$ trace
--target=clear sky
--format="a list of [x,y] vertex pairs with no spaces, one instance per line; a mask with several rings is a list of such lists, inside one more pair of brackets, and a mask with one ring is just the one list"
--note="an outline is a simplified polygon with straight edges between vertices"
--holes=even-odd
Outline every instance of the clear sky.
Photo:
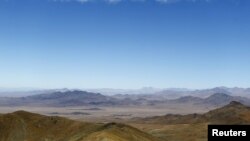
[[0,87],[13,87],[56,88],[137,88],[148,86],[163,88],[170,87],[201,88],[206,88],[218,86],[230,86],[249,87],[250,79],[250,0],[244,0],[0,0]]

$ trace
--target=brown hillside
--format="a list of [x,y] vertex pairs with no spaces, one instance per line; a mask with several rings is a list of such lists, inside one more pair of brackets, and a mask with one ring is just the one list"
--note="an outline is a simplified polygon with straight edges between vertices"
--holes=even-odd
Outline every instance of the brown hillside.
[[10,114],[0,115],[0,141],[158,141],[158,139],[135,128],[126,125],[113,123],[105,124],[101,124],[87,123],[75,121],[60,117],[50,117],[31,113],[23,111],[18,111]]
[[163,116],[159,116],[144,118],[136,118],[132,120],[132,122],[141,123],[160,124],[185,124],[204,123],[223,124],[243,124],[250,123],[250,107],[248,107],[238,102],[234,101],[231,102],[231,103],[223,107],[213,110],[210,111],[204,114],[198,114],[180,115],[176,115],[170,114]]
[[250,108],[238,102],[232,102],[225,106],[211,111],[204,114],[177,115],[169,115],[153,117],[145,118],[138,118],[132,120],[131,125],[151,134],[160,138],[167,141],[207,141],[207,125],[210,124],[250,124]]

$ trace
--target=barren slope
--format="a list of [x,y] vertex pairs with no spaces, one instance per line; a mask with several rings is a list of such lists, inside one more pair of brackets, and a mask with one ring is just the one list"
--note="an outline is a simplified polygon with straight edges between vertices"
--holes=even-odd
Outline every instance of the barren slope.
[[86,123],[70,120],[65,118],[57,117],[52,117],[44,116],[23,111],[18,111],[10,114],[0,115],[0,141],[158,141],[158,139],[150,135],[132,127],[126,125],[113,123],[103,124]]

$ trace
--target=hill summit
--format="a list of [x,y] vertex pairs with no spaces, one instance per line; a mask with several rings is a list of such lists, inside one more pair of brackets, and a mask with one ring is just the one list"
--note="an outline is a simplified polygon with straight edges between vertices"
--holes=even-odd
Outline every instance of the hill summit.
[[65,118],[54,116],[46,116],[32,113],[24,111],[17,111],[17,112],[6,114],[0,115],[0,141],[105,141],[159,141],[159,139],[154,137],[135,128],[122,124],[112,123],[104,124],[90,123],[82,122],[71,120]]
[[138,118],[132,119],[135,121],[134,122],[155,124],[188,124],[199,123],[218,124],[245,124],[250,123],[250,107],[246,106],[239,102],[235,101],[231,101],[229,104],[224,106],[220,108],[215,109],[203,114],[196,114],[180,115],[168,114],[164,116],[159,116],[143,118]]

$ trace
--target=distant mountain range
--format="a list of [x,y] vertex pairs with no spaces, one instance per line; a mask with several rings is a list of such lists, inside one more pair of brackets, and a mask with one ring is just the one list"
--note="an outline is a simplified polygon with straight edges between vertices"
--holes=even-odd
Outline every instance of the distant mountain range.
[[223,106],[233,101],[237,101],[245,104],[250,106],[250,99],[244,97],[238,96],[232,96],[228,94],[222,93],[217,93],[213,94],[208,97],[204,98],[192,96],[183,96],[179,98],[173,99],[163,99],[165,98],[158,99],[154,99],[148,98],[143,95],[139,95],[135,98],[131,98],[129,94],[122,97],[110,96],[103,95],[99,93],[93,93],[84,91],[74,90],[73,91],[55,92],[50,92],[46,94],[40,94],[31,96],[12,98],[4,97],[0,98],[0,106],[47,106],[54,107],[77,106],[89,105],[102,106],[166,106],[173,105],[171,106],[177,105],[175,106],[183,105],[181,106],[190,105],[208,107],[218,107]]
[[45,89],[25,88],[7,89],[9,88],[0,88],[0,97],[20,97],[29,96],[41,94],[47,94],[55,92],[65,92],[70,90],[66,88],[60,89]]
[[217,87],[209,89],[197,89],[175,88],[167,88],[165,89],[163,88],[144,87],[140,89],[114,89],[110,88],[92,89],[66,89],[68,88],[60,89],[12,89],[0,88],[0,97],[18,97],[35,95],[40,94],[46,94],[56,92],[62,92],[78,90],[79,91],[85,91],[95,93],[100,93],[104,95],[111,96],[118,98],[129,98],[133,99],[144,98],[153,100],[166,99],[174,99],[179,98],[185,96],[192,96],[204,98],[216,93],[222,93],[227,94],[233,96],[239,96],[246,97],[250,98],[250,88],[242,88],[236,87],[232,88],[226,87]]
[[231,102],[232,101],[237,101],[243,103],[247,105],[250,105],[250,99],[244,97],[236,96],[231,96],[227,94],[221,93],[216,93],[206,98],[202,98],[191,96],[186,96],[173,100],[169,100],[170,102],[175,103],[189,103],[197,105],[210,106],[214,106],[218,107],[223,106]]
[[105,96],[97,93],[92,93],[84,91],[80,91],[74,90],[75,91],[55,92],[50,93],[46,94],[41,94],[30,96],[23,97],[11,98],[6,97],[4,98],[0,98],[0,106],[48,106],[62,107],[63,106],[72,106],[91,105],[101,105],[99,104],[105,105],[105,103],[109,103],[108,104],[112,103],[112,97]]
[[233,96],[238,96],[250,98],[250,88],[240,88],[236,87],[232,88],[224,87],[215,87],[217,88],[207,89],[194,90],[186,89],[166,89],[149,94],[147,93],[142,93],[138,95],[133,95],[128,93],[126,94],[118,94],[114,95],[114,97],[119,98],[129,98],[134,99],[141,98],[153,100],[172,99],[181,98],[179,97],[188,96],[192,96],[196,97],[205,98],[210,96],[216,93],[222,93],[227,94]]

